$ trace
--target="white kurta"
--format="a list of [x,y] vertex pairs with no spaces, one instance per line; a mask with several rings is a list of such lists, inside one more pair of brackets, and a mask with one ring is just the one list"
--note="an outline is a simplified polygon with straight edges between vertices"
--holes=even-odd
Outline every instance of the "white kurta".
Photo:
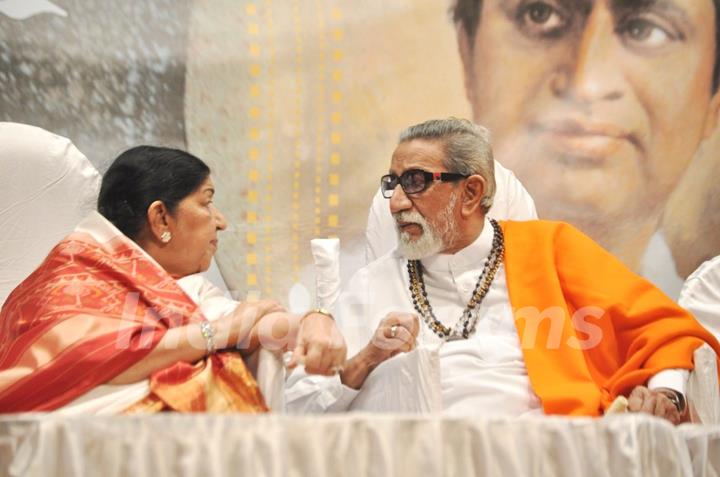
[[[505,278],[504,266],[500,265],[488,293],[477,311],[479,317],[475,333],[468,339],[457,340],[444,343],[424,325],[422,329],[422,346],[441,344],[439,352],[441,376],[440,380],[444,412],[452,414],[465,414],[482,413],[489,409],[493,415],[521,415],[530,412],[541,413],[541,403],[531,388],[511,310]],[[447,327],[455,326],[474,290],[481,270],[490,252],[492,239],[492,228],[488,221],[480,237],[473,244],[454,255],[437,255],[423,261],[425,287],[436,316]]]
[[[436,350],[439,357],[439,376],[435,385],[439,390],[442,412],[455,415],[480,414],[516,416],[543,412],[540,401],[530,385],[510,305],[504,267],[500,266],[487,295],[477,310],[479,314],[476,331],[469,339],[444,343],[422,322],[418,339],[418,348],[426,350]],[[338,377],[330,378],[307,376],[300,371],[293,373],[288,381],[286,403],[289,412],[318,412],[352,410],[379,411],[413,411],[433,409],[431,404],[396,402],[399,394],[404,400],[413,398],[412,393],[402,388],[418,383],[417,399],[432,399],[433,393],[424,389],[434,384],[425,382],[434,374],[427,361],[400,354],[374,369],[360,391],[343,386]],[[368,343],[380,321],[391,311],[415,312],[408,286],[407,262],[395,251],[359,270],[341,296],[335,313],[348,344],[348,356],[353,356]],[[446,326],[454,327],[471,296],[492,244],[492,227],[487,218],[481,235],[469,246],[453,255],[439,255],[423,260],[424,278],[429,300],[437,318]],[[650,387],[671,387],[684,393],[687,371],[666,370],[651,378]]]

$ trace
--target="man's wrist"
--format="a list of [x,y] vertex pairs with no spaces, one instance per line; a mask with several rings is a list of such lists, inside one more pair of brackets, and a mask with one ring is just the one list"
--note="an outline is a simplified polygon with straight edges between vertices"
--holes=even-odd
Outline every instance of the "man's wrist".
[[360,351],[356,357],[359,359],[360,363],[367,368],[369,372],[379,365],[383,360],[378,354],[377,350],[372,348],[373,344],[369,344]]
[[316,314],[320,314],[325,316],[331,319],[332,320],[334,320],[334,318],[330,311],[324,308],[319,307],[321,308],[316,308],[307,312],[300,318],[300,322],[304,321],[303,320],[311,315]]
[[347,386],[353,389],[360,389],[364,383],[364,381],[377,364],[375,364],[368,349],[364,348],[353,357],[346,361],[344,368],[339,374],[342,383]]
[[666,396],[675,406],[678,411],[682,414],[687,410],[687,402],[685,396],[680,392],[676,390],[669,388],[657,388],[652,391],[659,392]]

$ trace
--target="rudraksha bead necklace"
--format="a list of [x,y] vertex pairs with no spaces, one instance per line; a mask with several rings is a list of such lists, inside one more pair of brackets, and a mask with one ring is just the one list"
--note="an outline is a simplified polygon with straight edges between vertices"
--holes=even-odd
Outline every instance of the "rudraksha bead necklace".
[[436,317],[428,300],[423,277],[422,266],[419,260],[409,260],[407,265],[410,282],[410,291],[412,295],[414,307],[431,330],[443,340],[467,339],[475,332],[478,317],[478,313],[473,312],[477,306],[481,303],[487,294],[503,258],[504,250],[504,242],[503,233],[499,225],[494,219],[489,219],[493,229],[492,248],[482,270],[471,298],[456,325],[452,328],[446,327]]

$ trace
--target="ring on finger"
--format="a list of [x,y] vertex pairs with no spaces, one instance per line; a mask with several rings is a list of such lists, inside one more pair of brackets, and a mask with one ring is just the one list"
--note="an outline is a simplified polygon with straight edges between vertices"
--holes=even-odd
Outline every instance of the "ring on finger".
[[397,334],[397,330],[398,326],[397,324],[390,326],[390,336],[391,338],[395,338]]

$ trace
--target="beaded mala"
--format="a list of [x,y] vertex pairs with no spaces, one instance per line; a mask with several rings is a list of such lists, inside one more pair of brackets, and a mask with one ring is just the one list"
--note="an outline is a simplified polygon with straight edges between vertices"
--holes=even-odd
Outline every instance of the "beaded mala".
[[493,238],[491,251],[485,263],[471,298],[456,325],[452,328],[446,327],[436,318],[427,297],[420,260],[409,260],[407,265],[410,282],[410,289],[413,300],[413,304],[416,310],[431,330],[442,339],[466,339],[474,333],[479,315],[472,312],[481,303],[487,294],[497,271],[502,262],[504,251],[504,242],[502,230],[496,220],[490,219],[493,230]]

